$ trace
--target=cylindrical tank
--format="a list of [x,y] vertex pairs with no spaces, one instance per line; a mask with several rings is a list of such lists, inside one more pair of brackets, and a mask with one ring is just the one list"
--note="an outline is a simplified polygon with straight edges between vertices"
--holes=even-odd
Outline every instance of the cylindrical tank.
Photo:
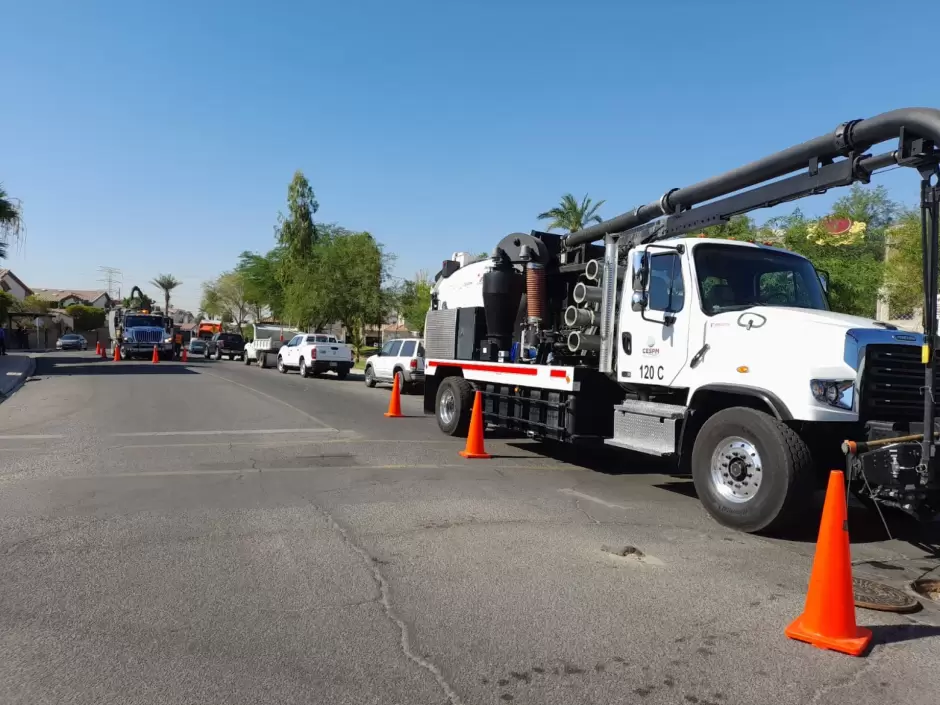
[[568,349],[572,352],[596,352],[600,350],[600,346],[601,340],[600,336],[594,335],[586,335],[578,331],[574,331],[569,334],[567,341]]
[[576,303],[581,304],[589,303],[592,304],[597,304],[601,302],[602,294],[602,289],[599,287],[587,286],[582,281],[575,285],[573,292],[573,298]]
[[526,267],[526,286],[527,314],[530,324],[543,321],[546,295],[545,294],[545,269],[540,263],[529,261]]
[[567,308],[564,315],[564,322],[567,327],[586,327],[595,325],[595,314],[593,310],[589,309],[579,308],[572,305]]
[[482,276],[482,296],[487,328],[487,338],[496,341],[500,350],[508,350],[513,331],[513,326],[524,288],[524,278],[513,266],[507,257],[503,256],[494,259],[494,266]]

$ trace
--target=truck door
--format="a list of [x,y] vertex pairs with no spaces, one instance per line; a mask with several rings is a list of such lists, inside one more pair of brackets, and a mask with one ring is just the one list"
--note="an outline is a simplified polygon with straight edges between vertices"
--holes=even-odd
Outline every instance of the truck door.
[[[637,251],[631,259],[630,271],[624,281],[617,335],[617,377],[620,382],[664,386],[670,386],[686,363],[688,357],[689,325],[689,306],[687,292],[690,286],[688,258],[670,246],[650,245],[643,251]],[[633,276],[638,272],[644,272],[639,281]]]

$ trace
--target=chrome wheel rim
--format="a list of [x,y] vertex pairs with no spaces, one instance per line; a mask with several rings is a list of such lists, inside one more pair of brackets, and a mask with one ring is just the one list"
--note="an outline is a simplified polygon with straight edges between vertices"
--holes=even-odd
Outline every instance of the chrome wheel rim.
[[277,366],[279,371],[283,371],[284,367],[283,364],[283,360],[279,357],[277,361]]
[[366,383],[371,383],[373,379],[373,374],[372,369],[371,367],[366,369],[365,374],[365,379]]
[[445,389],[441,395],[439,413],[441,421],[445,425],[451,424],[456,415],[456,399],[452,389]]
[[300,367],[299,371],[301,375],[302,376],[306,377],[307,376],[306,371],[307,373],[306,363],[302,359],[300,363]]
[[756,496],[763,481],[762,474],[762,460],[754,444],[743,438],[735,436],[724,440],[716,447],[711,459],[711,478],[714,488],[721,497],[733,503],[744,503],[750,501]]

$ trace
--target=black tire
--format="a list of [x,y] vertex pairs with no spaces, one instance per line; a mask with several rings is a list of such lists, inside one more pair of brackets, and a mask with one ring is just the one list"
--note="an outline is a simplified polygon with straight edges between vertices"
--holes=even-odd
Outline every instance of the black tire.
[[221,361],[222,357],[222,353],[220,349],[217,349],[216,354],[216,359],[217,361]]
[[[722,525],[749,533],[777,531],[793,524],[797,517],[805,514],[813,493],[814,466],[809,448],[800,436],[790,428],[767,413],[744,407],[733,407],[718,412],[705,421],[694,442],[691,464],[692,475],[699,499],[712,517]],[[736,484],[734,474],[721,473],[721,465],[716,466],[716,471],[727,478],[718,483],[712,471],[713,458],[728,443],[729,452],[724,458],[735,456],[736,469],[742,481]],[[734,437],[741,439],[757,453],[748,453],[745,446],[731,448],[729,440]],[[737,496],[740,491],[742,500],[729,499],[729,494]],[[752,493],[749,498],[743,499],[745,493]]]
[[240,358],[246,366],[251,364],[251,360],[249,359],[247,355],[244,355]]
[[308,368],[305,360],[301,356],[299,363],[299,373],[302,378],[306,378],[309,377],[309,368]]
[[344,368],[342,369],[338,369],[336,373],[338,378],[341,380],[345,380],[349,374],[349,370]]
[[393,374],[393,382],[396,377],[398,381],[399,390],[402,395],[409,394],[411,390],[409,384],[405,382],[403,371],[399,368],[396,368]]
[[[461,437],[466,436],[469,428],[473,402],[474,390],[471,384],[462,377],[448,377],[439,385],[435,402],[435,413],[439,427],[446,435]],[[442,399],[448,394],[452,395],[454,403],[453,417],[445,421],[442,412]]]
[[287,374],[287,369],[283,362],[283,358],[279,355],[277,359],[277,368],[279,372],[283,374]]
[[376,386],[376,382],[373,369],[371,365],[370,365],[365,368],[364,375],[364,380],[366,387],[370,388],[374,388]]

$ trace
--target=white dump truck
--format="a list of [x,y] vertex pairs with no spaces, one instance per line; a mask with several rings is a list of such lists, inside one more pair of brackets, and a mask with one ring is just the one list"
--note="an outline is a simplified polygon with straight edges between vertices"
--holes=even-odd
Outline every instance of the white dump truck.
[[253,324],[253,338],[245,347],[244,364],[249,365],[255,362],[262,368],[275,367],[279,349],[297,335],[298,331],[276,324]]

